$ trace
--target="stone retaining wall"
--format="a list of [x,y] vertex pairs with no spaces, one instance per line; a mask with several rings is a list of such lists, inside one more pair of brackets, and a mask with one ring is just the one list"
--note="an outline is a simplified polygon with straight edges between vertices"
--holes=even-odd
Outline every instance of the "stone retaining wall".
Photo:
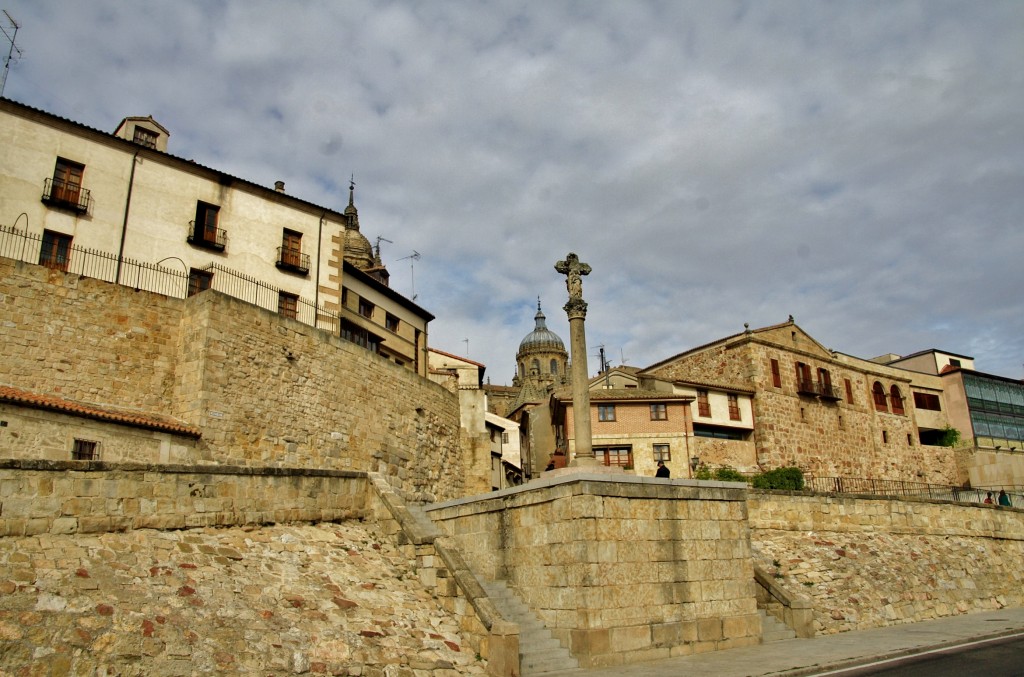
[[[182,300],[0,258],[0,320],[5,340],[0,343],[0,384],[73,403],[69,410],[59,413],[8,402],[23,413],[7,415],[0,430],[0,458],[42,459],[34,441],[42,440],[46,459],[71,458],[71,435],[98,442],[99,460],[264,467],[298,467],[381,472],[408,498],[427,502],[488,491],[490,457],[477,451],[487,439],[462,441],[458,397],[412,371],[341,338],[212,290]],[[172,435],[139,437],[139,429],[77,417],[74,429],[63,426],[76,404],[153,416],[171,416],[200,432],[200,440]]]
[[809,596],[814,610],[814,628],[817,635],[911,622],[983,610],[1024,606],[1024,510],[939,501],[755,491],[750,493],[749,510],[753,551],[758,564],[773,575],[774,583],[797,595]]
[[59,462],[0,460],[0,536],[20,536],[47,533],[61,534],[106,532],[139,529],[173,529],[207,526],[233,526],[274,523],[332,521],[360,518],[366,514],[366,474],[358,472],[302,469],[176,466],[87,462]]
[[582,666],[612,665],[759,643],[762,630],[756,606],[744,488],[738,484],[591,475],[563,476],[473,499],[465,499],[427,508],[429,515],[457,546],[479,576],[507,580]]

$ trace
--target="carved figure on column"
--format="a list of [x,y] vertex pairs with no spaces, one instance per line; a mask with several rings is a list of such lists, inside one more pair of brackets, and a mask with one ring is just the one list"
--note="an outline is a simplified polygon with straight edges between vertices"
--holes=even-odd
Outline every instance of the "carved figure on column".
[[569,300],[565,307],[566,312],[578,311],[585,313],[587,305],[582,296],[582,276],[589,274],[592,270],[590,265],[580,261],[575,253],[570,252],[565,260],[559,261],[555,264],[556,271],[567,276],[566,281],[567,290],[569,295]]

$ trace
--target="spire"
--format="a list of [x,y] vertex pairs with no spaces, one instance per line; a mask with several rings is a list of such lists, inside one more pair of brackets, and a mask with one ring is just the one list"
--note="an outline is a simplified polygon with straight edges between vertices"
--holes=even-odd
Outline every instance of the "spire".
[[537,312],[535,316],[535,331],[540,330],[547,330],[546,323],[546,317],[543,313],[541,309],[541,303],[540,298],[538,295],[537,304]]
[[359,230],[358,213],[354,203],[354,190],[355,186],[354,179],[354,174],[352,174],[350,181],[350,193],[348,206],[345,208],[344,213],[347,218],[346,228],[358,231]]

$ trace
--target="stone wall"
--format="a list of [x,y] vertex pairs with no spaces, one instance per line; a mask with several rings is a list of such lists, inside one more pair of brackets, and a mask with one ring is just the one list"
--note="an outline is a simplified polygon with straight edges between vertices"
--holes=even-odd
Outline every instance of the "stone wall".
[[[458,398],[435,383],[338,337],[213,291],[179,300],[0,258],[0,320],[6,339],[0,346],[0,383],[93,406],[171,416],[202,431],[200,441],[175,440],[175,453],[141,458],[145,443],[129,453],[131,430],[119,441],[112,425],[100,448],[121,449],[110,460],[318,468],[382,472],[410,499],[429,500],[450,498],[489,489],[489,457],[472,449],[465,453],[460,439]],[[27,457],[36,452],[18,441],[21,432],[10,426],[0,429],[0,458]]]
[[750,493],[749,510],[753,551],[758,564],[773,574],[775,583],[796,594],[812,598],[815,633],[822,634],[912,622],[982,610],[1024,606],[1024,510],[938,501],[763,492]]
[[475,572],[486,578],[507,580],[558,639],[586,666],[612,665],[759,643],[761,618],[757,615],[744,492],[741,485],[641,478],[570,474],[483,497],[427,507],[430,516],[458,547]]
[[330,470],[127,464],[65,461],[60,462],[0,460],[0,536],[19,536],[49,533],[61,534],[153,529],[175,529],[206,526],[232,526],[301,521],[310,522],[360,518],[366,514],[366,473]]
[[[838,360],[792,324],[777,329],[744,336],[693,353],[652,372],[659,379],[692,379],[717,383],[734,383],[756,390],[753,405],[756,424],[753,438],[761,470],[794,465],[815,476],[864,477],[960,485],[967,477],[958,467],[955,455],[944,448],[919,445],[909,377],[898,378],[887,372],[869,373]],[[797,361],[809,365],[812,381],[817,382],[819,368],[827,370],[839,400],[798,393],[795,372]],[[876,411],[869,391],[875,380],[881,382],[887,393],[893,384],[902,390],[905,414]],[[779,362],[780,386],[774,386],[771,365],[773,358]],[[849,380],[853,400],[849,402],[845,381]]]

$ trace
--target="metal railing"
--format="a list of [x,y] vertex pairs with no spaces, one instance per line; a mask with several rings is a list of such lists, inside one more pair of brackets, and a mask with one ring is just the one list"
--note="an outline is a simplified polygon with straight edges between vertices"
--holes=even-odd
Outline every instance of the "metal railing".
[[[159,263],[149,263],[116,256],[107,252],[79,247],[72,244],[68,248],[68,257],[62,259],[60,269],[68,273],[181,299],[188,297],[190,276],[186,271],[165,267]],[[279,312],[283,290],[250,276],[213,262],[198,270],[212,275],[210,288],[216,291],[275,313]],[[0,224],[0,257],[41,265],[42,257],[43,236]],[[297,297],[293,319],[342,337],[340,311],[328,309],[323,303],[318,305],[301,297]]]
[[44,188],[41,200],[45,203],[73,210],[81,214],[89,213],[92,201],[90,191],[78,185],[57,179],[47,178],[44,181]]
[[[923,498],[970,503],[983,503],[990,491],[994,501],[1001,487],[977,487],[967,488],[948,485],[940,485],[918,482],[866,478],[805,476],[805,489],[809,491],[840,494],[852,494],[906,498]],[[1024,488],[1012,487],[1005,487],[1014,505],[1024,507]]]
[[277,248],[278,256],[276,264],[278,268],[289,270],[303,274],[307,274],[310,266],[310,256],[294,249],[282,246]]
[[189,231],[186,239],[190,244],[220,251],[225,250],[228,240],[227,231],[223,229],[206,227],[201,225],[197,226],[195,221],[189,221]]

